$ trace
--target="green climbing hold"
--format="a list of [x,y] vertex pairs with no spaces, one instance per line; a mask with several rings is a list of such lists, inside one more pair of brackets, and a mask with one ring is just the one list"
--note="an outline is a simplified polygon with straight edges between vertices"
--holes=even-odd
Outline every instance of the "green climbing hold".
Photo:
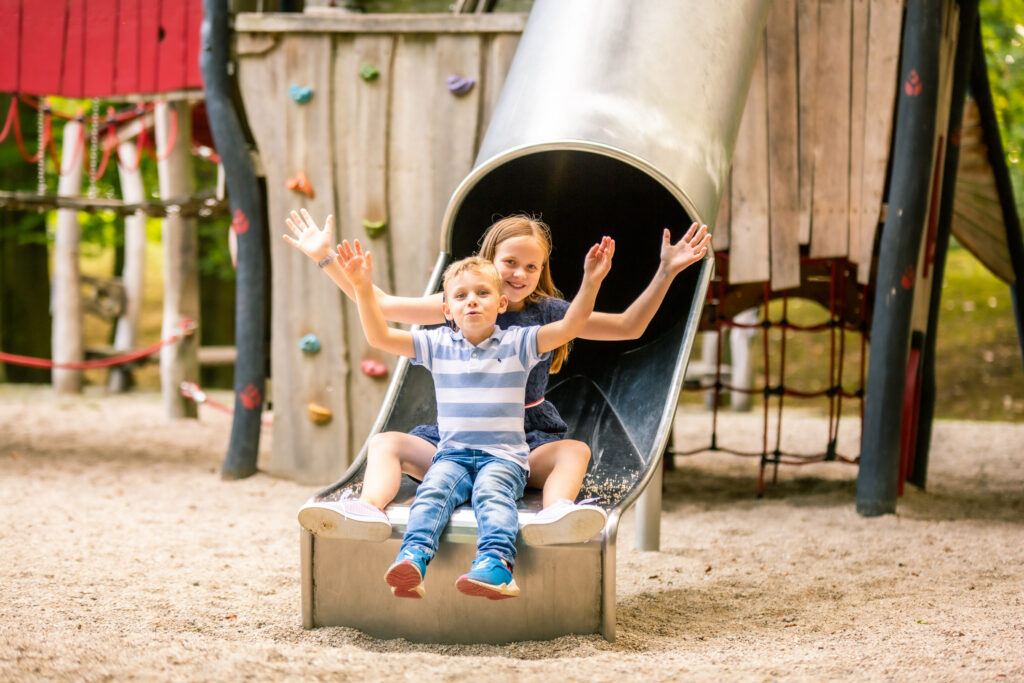
[[310,333],[302,337],[299,343],[300,350],[304,353],[309,354],[313,354],[318,353],[321,349],[321,344],[315,334]]
[[360,76],[365,81],[371,81],[376,79],[380,73],[378,69],[372,64],[368,63],[364,63],[360,69]]
[[362,224],[364,229],[369,237],[375,238],[383,234],[386,226],[386,220],[378,221],[371,221],[363,219]]
[[289,87],[289,94],[292,100],[300,104],[304,104],[310,101],[313,95],[313,91],[311,87],[294,84]]

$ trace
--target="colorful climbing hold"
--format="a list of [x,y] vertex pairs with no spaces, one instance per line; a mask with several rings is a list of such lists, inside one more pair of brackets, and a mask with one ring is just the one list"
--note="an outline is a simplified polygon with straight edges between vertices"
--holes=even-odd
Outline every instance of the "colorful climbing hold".
[[904,290],[910,290],[913,286],[915,282],[915,268],[913,264],[906,267],[901,277],[901,285]]
[[907,95],[911,97],[917,97],[921,92],[922,88],[922,84],[919,76],[915,69],[911,69],[908,77],[904,84],[904,89]]
[[457,74],[451,74],[447,80],[447,87],[450,92],[458,97],[466,94],[474,87],[475,80],[471,78],[461,76]]
[[360,367],[363,373],[369,377],[378,378],[385,377],[388,372],[388,368],[382,363],[374,359],[366,359],[361,362]]
[[321,425],[329,423],[333,417],[331,409],[311,401],[307,406],[307,411],[309,419],[315,424]]
[[248,410],[252,410],[261,405],[262,400],[262,396],[260,391],[254,384],[250,382],[246,386],[239,394],[239,399],[243,405]]
[[360,69],[360,77],[366,82],[372,81],[379,77],[380,72],[372,63],[364,63]]
[[239,208],[234,211],[231,227],[236,234],[243,234],[249,230],[249,222],[243,210]]
[[302,337],[299,343],[299,347],[302,352],[306,354],[317,354],[321,349],[321,343],[315,334],[310,333]]
[[386,220],[376,221],[372,221],[365,219],[363,219],[362,224],[367,235],[372,238],[378,237],[384,232],[386,225]]
[[313,89],[308,86],[302,86],[295,84],[291,84],[288,89],[289,95],[293,101],[300,104],[304,104],[310,101],[313,95]]
[[299,171],[290,179],[286,183],[286,187],[291,190],[305,194],[310,198],[314,198],[314,190],[307,176],[303,171]]

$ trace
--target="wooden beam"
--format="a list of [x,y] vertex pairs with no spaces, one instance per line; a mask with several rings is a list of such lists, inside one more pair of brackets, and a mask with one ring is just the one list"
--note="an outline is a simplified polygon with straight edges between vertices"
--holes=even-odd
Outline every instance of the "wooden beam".
[[814,184],[812,195],[810,256],[815,257],[847,257],[849,247],[849,186],[850,160],[851,4],[850,0],[822,0],[819,10],[816,101],[815,106]]
[[[335,36],[333,86],[335,111],[331,119],[335,128],[334,140],[335,180],[338,190],[336,235],[341,239],[358,239],[374,256],[374,282],[387,292],[394,291],[393,254],[402,246],[392,238],[392,220],[388,213],[389,193],[387,160],[388,156],[389,108],[393,83],[392,58],[396,36],[384,34],[357,34]],[[343,332],[350,359],[347,386],[348,406],[350,426],[348,455],[354,459],[374,424],[388,386],[386,379],[369,377],[359,369],[361,361],[371,359],[381,362],[392,371],[396,360],[393,355],[376,350],[367,343],[354,302],[345,300],[344,305]],[[376,78],[365,82],[358,74],[364,64],[371,64],[379,71]],[[384,226],[380,233],[364,227],[364,223]]]
[[867,66],[866,80],[867,88],[863,112],[854,112],[864,117],[864,130],[871,133],[860,142],[856,140],[852,143],[863,145],[861,163],[861,185],[859,254],[857,258],[859,283],[866,284],[870,276],[875,235],[882,219],[882,200],[891,145],[894,105],[899,86],[897,77],[903,10],[902,0],[870,0],[869,13]]
[[770,213],[771,288],[777,290],[798,287],[800,283],[799,208],[799,174],[798,69],[795,40],[796,28],[796,0],[776,0],[770,5],[766,33],[767,110],[768,132],[768,161]]
[[[176,333],[184,317],[199,322],[198,262],[198,237],[194,220],[175,215],[168,215],[163,222],[162,235],[164,259],[164,292],[162,337],[166,338]],[[170,103],[162,102],[156,105],[156,136],[158,148],[166,149],[173,142],[168,156],[157,164],[161,196],[187,195],[192,191],[191,136],[191,120],[190,105],[185,102]],[[198,382],[197,340],[194,336],[180,339],[179,343],[163,347],[160,354],[161,384],[165,414],[170,419],[197,416],[196,404],[182,396],[179,389],[183,381]],[[177,133],[174,141],[170,139],[170,119],[173,106],[177,120]]]
[[[83,343],[80,286],[79,247],[81,230],[77,211],[63,209],[57,212],[57,220],[54,249],[52,352],[54,361],[58,363],[79,362],[83,360]],[[60,195],[77,195],[81,191],[83,155],[75,151],[76,143],[63,144],[61,168],[69,170],[60,176],[58,191]],[[80,393],[82,388],[82,371],[55,368],[52,372],[52,383],[57,393]],[[83,124],[73,120],[65,123],[63,140],[68,141],[77,141]]]
[[[140,315],[143,297],[146,265],[146,217],[141,211],[125,218],[123,282],[125,294],[125,309],[117,322],[113,347],[125,351],[134,349],[138,345]],[[124,140],[118,147],[117,153],[124,164],[118,166],[122,195],[126,201],[137,202],[144,200],[145,196],[144,182],[138,162],[141,152],[131,140]],[[127,391],[132,383],[131,371],[123,368],[112,368],[108,380],[109,390],[117,393]]]
[[522,33],[528,15],[522,13],[462,14],[359,14],[335,11],[326,9],[302,13],[239,13],[235,19],[235,30],[239,33],[399,33]]
[[119,216],[129,216],[139,212],[151,217],[163,217],[169,215],[175,215],[185,218],[218,216],[227,214],[228,204],[225,199],[216,197],[215,189],[196,193],[190,196],[181,196],[158,200],[134,201],[70,195],[40,195],[30,192],[18,192],[0,191],[0,207],[12,210],[41,210],[68,209],[90,213],[111,212]]
[[757,55],[746,105],[738,134],[733,158],[729,280],[730,284],[767,281],[770,277],[770,249],[768,223],[769,210],[767,122],[764,49]]

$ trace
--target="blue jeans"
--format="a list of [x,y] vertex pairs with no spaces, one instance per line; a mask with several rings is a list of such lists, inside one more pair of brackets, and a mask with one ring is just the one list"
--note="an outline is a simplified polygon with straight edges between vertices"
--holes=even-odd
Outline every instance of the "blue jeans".
[[435,555],[440,535],[447,524],[455,508],[471,498],[478,527],[477,556],[490,551],[513,565],[516,554],[515,540],[518,532],[518,514],[516,501],[522,496],[527,478],[526,471],[517,464],[474,449],[447,449],[436,454],[417,492],[409,514],[409,520],[399,553],[408,549],[422,555],[427,563]]

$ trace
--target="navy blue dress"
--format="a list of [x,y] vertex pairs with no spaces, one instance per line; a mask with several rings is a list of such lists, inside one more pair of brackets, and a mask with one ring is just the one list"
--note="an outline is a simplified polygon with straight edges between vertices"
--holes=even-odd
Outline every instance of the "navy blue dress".
[[[531,451],[546,443],[565,439],[568,429],[554,405],[546,401],[525,409],[525,423],[526,441]],[[543,325],[563,318],[569,306],[568,302],[555,298],[547,297],[534,304],[530,304],[519,311],[508,311],[499,315],[496,324],[500,327]],[[526,387],[526,406],[543,399],[547,387],[553,353],[548,358],[534,367],[529,375]],[[417,426],[411,430],[409,434],[422,438],[436,446],[439,441],[438,427],[434,424]]]

